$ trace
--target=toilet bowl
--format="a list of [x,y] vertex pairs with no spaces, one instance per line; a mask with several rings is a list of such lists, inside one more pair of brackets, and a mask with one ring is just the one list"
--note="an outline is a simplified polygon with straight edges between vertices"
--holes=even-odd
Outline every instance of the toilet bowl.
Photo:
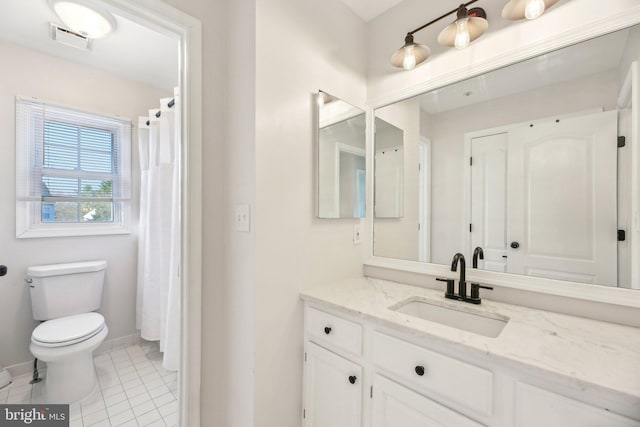
[[31,338],[30,351],[37,358],[47,364],[47,370],[45,382],[45,402],[65,404],[72,403],[80,400],[91,393],[97,385],[96,375],[93,360],[93,351],[101,345],[108,333],[108,328],[102,315],[94,312],[64,317],[44,322],[34,329]]
[[102,315],[94,312],[100,308],[105,274],[107,263],[103,260],[33,266],[28,268],[26,282],[29,286],[32,306],[33,319],[45,322],[35,328],[31,337],[30,351],[34,356],[47,364],[47,372],[44,385],[45,390],[44,403],[68,404],[78,401],[90,394],[97,384],[92,352],[104,341],[108,333],[108,328]]

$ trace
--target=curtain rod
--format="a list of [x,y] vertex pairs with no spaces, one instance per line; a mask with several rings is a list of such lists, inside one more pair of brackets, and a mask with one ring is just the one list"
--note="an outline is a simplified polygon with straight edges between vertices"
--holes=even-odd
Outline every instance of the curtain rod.
[[[167,103],[168,108],[173,108],[175,104],[175,98],[173,98]],[[161,111],[158,111],[155,115],[156,119],[157,118],[161,117]],[[147,119],[146,125],[148,126],[150,125],[150,121],[148,120]]]

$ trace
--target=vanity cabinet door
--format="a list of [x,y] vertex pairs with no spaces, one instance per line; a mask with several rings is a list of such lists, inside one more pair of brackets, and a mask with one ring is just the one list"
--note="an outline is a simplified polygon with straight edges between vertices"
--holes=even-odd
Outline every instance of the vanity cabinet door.
[[516,390],[515,427],[568,427],[640,427],[640,422],[586,404],[555,393],[522,383],[517,383]]
[[361,427],[362,389],[362,367],[329,351],[310,342],[306,342],[306,356],[304,376],[304,427]]
[[373,383],[373,427],[481,427],[481,425],[407,388],[376,374]]

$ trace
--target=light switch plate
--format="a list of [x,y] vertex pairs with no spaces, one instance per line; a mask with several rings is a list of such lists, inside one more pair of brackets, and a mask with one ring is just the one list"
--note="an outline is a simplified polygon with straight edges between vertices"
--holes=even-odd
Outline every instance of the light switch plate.
[[250,232],[250,205],[246,204],[236,205],[235,222],[235,227],[236,231],[243,232]]

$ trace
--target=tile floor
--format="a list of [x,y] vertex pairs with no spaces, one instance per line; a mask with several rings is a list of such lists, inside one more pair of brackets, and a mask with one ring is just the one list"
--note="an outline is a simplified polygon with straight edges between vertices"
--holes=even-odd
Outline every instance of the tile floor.
[[[92,394],[80,402],[70,405],[70,427],[173,427],[178,425],[177,374],[162,368],[162,355],[158,350],[157,343],[144,342],[98,355],[94,358],[99,386]],[[28,382],[32,379],[30,374],[14,378],[12,384],[0,392],[0,403],[38,403],[43,394],[46,375],[46,371],[41,374],[45,381],[32,385]]]

